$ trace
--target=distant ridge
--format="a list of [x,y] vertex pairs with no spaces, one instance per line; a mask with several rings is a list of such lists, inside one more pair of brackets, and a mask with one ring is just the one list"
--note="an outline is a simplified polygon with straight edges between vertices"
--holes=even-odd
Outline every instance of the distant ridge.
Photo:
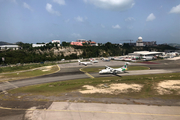
[[174,43],[170,43],[167,45],[169,45],[176,48],[180,49],[180,44]]
[[5,41],[0,41],[0,45],[15,45],[13,43],[3,42]]

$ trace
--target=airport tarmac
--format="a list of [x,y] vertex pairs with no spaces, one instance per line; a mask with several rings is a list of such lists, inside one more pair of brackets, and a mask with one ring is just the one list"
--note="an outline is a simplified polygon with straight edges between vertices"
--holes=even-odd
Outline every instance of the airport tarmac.
[[179,120],[180,118],[180,107],[178,106],[157,106],[137,105],[117,104],[112,104],[92,103],[79,103],[73,102],[75,103],[69,102],[54,102],[46,105],[47,109],[43,107],[34,106],[29,108],[23,108],[23,106],[16,108],[0,107],[0,112],[2,112],[3,109],[7,111],[7,110],[11,111],[13,115],[3,115],[0,113],[0,120],[111,120],[162,120],[171,120],[169,119],[175,120]]
[[[111,74],[105,74],[101,75],[98,73],[92,73],[88,74],[81,71],[80,72],[80,68],[87,67],[83,65],[79,65],[78,63],[70,63],[66,64],[59,64],[60,70],[59,72],[47,75],[37,77],[26,79],[19,80],[13,81],[0,82],[0,92],[2,92],[10,89],[14,89],[20,87],[32,85],[45,83],[52,82],[77,79],[88,78],[101,77],[110,76],[114,76]],[[180,60],[162,60],[158,61],[149,62],[135,63],[131,63],[131,65],[135,65],[146,66],[150,68],[150,70],[146,70],[140,71],[142,70],[134,71],[128,71],[125,73],[119,74],[119,76],[135,75],[150,74],[167,73],[180,72]],[[123,61],[116,61],[104,62],[100,61],[99,63],[96,63],[92,65],[86,66],[89,67],[97,67],[102,66],[100,67],[107,65],[112,67],[117,65],[120,66],[125,64],[125,62]]]
[[[133,119],[137,120],[152,119],[163,119],[163,120],[167,119],[180,120],[180,106],[163,106],[135,105],[131,105],[131,103],[127,105],[125,104],[113,104],[91,103],[82,103],[60,102],[37,102],[19,101],[18,103],[14,101],[1,101],[0,116],[0,120],[12,120],[16,119],[20,120],[29,119],[42,120],[42,119],[46,120],[50,119],[61,120],[89,119],[94,120],[101,120],[101,119],[105,120],[114,119],[112,120],[121,119],[125,119],[129,120]],[[90,76],[80,71],[79,69],[86,66],[80,65],[77,63],[70,63],[68,64],[61,64],[59,65],[61,69],[59,72],[49,75],[27,79],[8,82],[4,82],[0,84],[1,91],[5,91],[10,89],[14,89],[20,87],[38,84],[50,82],[77,79],[81,78],[98,77],[113,76],[110,74],[100,75],[97,73],[91,73]],[[131,63],[131,65],[136,65],[147,66],[151,68],[150,70],[136,71],[129,71],[124,74],[120,74],[120,76],[127,75],[153,74],[162,73],[167,73],[180,72],[180,60],[164,60],[162,61],[158,61],[139,63]],[[95,67],[107,65],[110,66],[119,66],[124,65],[124,61],[112,61],[108,62],[100,62],[87,67]],[[171,102],[175,103],[172,100]],[[132,102],[133,103],[134,99]],[[178,105],[178,101],[177,102]]]

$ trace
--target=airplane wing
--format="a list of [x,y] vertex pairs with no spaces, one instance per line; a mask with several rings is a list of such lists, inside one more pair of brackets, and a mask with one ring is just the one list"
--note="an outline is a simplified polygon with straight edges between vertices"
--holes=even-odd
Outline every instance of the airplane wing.
[[105,69],[109,69],[113,70],[114,69],[108,66],[105,66]]

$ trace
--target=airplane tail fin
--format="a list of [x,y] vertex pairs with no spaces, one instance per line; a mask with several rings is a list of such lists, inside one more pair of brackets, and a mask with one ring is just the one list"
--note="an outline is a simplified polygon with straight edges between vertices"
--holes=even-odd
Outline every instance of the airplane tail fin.
[[126,62],[124,66],[123,67],[123,68],[127,68],[130,63],[128,62]]

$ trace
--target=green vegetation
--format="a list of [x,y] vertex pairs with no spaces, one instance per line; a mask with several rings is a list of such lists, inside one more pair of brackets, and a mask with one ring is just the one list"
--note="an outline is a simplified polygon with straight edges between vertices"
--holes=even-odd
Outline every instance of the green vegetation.
[[41,64],[37,63],[39,64],[33,64],[25,65],[21,65],[9,67],[0,67],[0,73],[8,72],[12,72],[17,71],[26,70],[35,68],[45,66],[55,65],[55,63],[51,63]]
[[[82,85],[87,85],[96,86],[100,84],[104,84],[109,85],[113,83],[119,83],[134,84],[138,84],[143,85],[143,87],[140,92],[133,92],[114,94],[102,94],[98,93],[94,94],[85,94],[81,96],[88,97],[93,97],[102,98],[104,97],[109,98],[107,97],[114,98],[153,98],[172,99],[180,99],[179,95],[178,95],[174,92],[173,94],[167,95],[161,95],[157,94],[157,92],[155,88],[158,82],[166,80],[180,80],[180,73],[170,73],[168,74],[162,74],[142,75],[135,76],[111,77],[105,77],[90,79],[81,79],[65,81],[50,83],[25,87],[20,88],[12,90],[9,91],[10,94],[25,94],[51,96],[61,96],[65,94],[65,93],[77,92],[80,90],[78,89],[85,90]],[[0,96],[3,97],[3,95]]]
[[[123,46],[122,46],[118,44],[113,44],[109,42],[105,43],[106,44],[99,43],[99,46],[91,46],[87,45],[83,46],[72,46],[68,43],[63,41],[62,44],[62,46],[58,47],[56,43],[49,43],[45,46],[34,48],[33,49],[32,44],[19,42],[17,44],[23,48],[19,50],[12,50],[0,51],[0,58],[4,57],[6,61],[2,61],[2,59],[0,59],[0,64],[7,64],[26,63],[35,63],[47,61],[58,61],[62,59],[66,59],[67,60],[72,59],[85,58],[96,57],[100,57],[117,56],[126,55],[135,51],[141,51],[145,50],[152,51],[161,51],[168,50],[168,49],[172,50],[176,49],[176,48],[166,45],[152,46],[148,47],[148,46],[143,47],[131,46],[127,43],[124,43]],[[62,48],[63,45],[63,48],[73,47],[75,50],[72,52],[76,52],[77,49],[79,49],[84,52],[82,54],[78,55],[75,53],[70,54],[65,56],[64,53],[65,52],[59,52],[58,54],[54,54],[54,50],[58,50]]]
[[[85,67],[87,68],[83,68],[82,71],[90,73],[93,72],[98,72],[103,69],[105,69],[105,67]],[[128,66],[128,71],[131,70],[148,70],[149,68],[150,67],[140,66]],[[114,68],[119,68],[123,66],[119,66],[117,67],[111,67]]]
[[21,79],[34,77],[39,76],[50,74],[55,72],[59,70],[60,69],[56,66],[53,66],[49,68],[49,69],[45,67],[38,68],[25,71],[18,72],[18,71],[10,73],[5,74],[1,74],[1,76],[0,74],[1,78],[0,82],[5,81],[11,81]]

